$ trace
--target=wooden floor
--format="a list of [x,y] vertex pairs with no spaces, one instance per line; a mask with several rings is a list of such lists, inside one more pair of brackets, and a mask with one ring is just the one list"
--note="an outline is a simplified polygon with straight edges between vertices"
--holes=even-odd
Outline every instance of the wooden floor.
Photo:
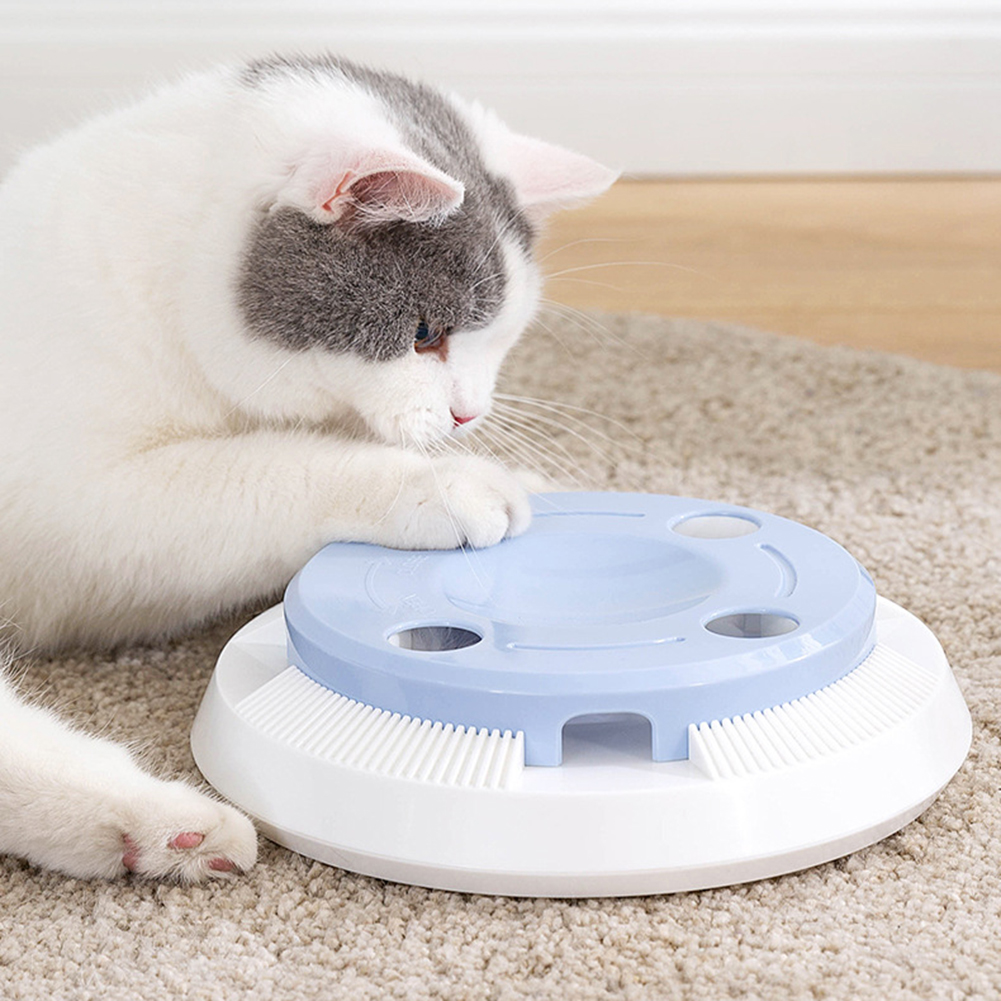
[[869,347],[912,355],[943,364],[1001,371],[1001,179],[940,179],[835,180],[623,181],[592,205],[554,217],[542,251],[549,298],[579,307],[732,320],[825,343]]

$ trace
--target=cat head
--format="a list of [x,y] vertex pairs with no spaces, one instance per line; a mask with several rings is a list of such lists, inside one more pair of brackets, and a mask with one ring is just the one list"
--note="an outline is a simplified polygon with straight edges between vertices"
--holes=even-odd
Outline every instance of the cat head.
[[540,225],[551,212],[595,196],[610,186],[616,174],[582,155],[514,133],[485,109],[422,85],[333,58],[255,62],[242,77],[281,125],[272,144],[281,150],[281,168],[264,188],[239,268],[237,298],[244,327],[252,339],[310,369],[314,397],[328,393],[332,407],[353,410],[376,436],[389,443],[425,445],[473,427],[487,414],[501,361],[535,314],[542,284],[532,252]]

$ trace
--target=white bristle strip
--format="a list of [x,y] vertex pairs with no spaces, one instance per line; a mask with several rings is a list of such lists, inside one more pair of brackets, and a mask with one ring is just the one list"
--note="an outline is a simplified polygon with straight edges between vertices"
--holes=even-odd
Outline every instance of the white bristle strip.
[[[497,780],[504,771],[505,750],[507,746],[506,738],[510,740],[512,731],[506,730],[503,734],[495,729],[490,736],[490,758],[486,770],[483,774],[482,785],[487,789],[496,784]],[[496,733],[496,740],[492,737]]]
[[350,700],[329,693],[333,698],[316,699],[314,704],[304,711],[298,721],[287,729],[286,740],[298,747],[311,732],[317,719],[333,712],[344,712]]
[[466,753],[452,763],[452,771],[454,775],[453,783],[463,785],[473,785],[471,780],[483,751],[484,735],[488,736],[488,731],[482,730],[473,730],[473,740]]
[[[442,724],[427,720],[420,720],[414,719],[399,749],[387,764],[387,773],[396,776],[411,777],[410,768],[412,761],[426,745],[428,736],[436,726],[440,728]],[[420,723],[415,729],[413,723]]]
[[854,737],[857,742],[866,739],[879,732],[879,727],[868,713],[858,712],[848,698],[844,689],[832,687],[828,690],[826,704],[827,710],[836,721],[841,731]]
[[491,776],[496,773],[498,759],[502,746],[502,736],[499,730],[495,729],[491,731],[473,781],[477,788],[488,788]]
[[310,730],[298,735],[296,746],[303,750],[321,757],[326,753],[327,746],[335,740],[340,724],[354,712],[358,703],[336,694],[333,699],[325,701],[326,712],[315,720]]
[[282,712],[278,715],[274,712],[272,706],[265,702],[261,703],[257,708],[253,721],[257,723],[266,720],[268,725],[277,725],[290,716],[301,703],[306,704],[309,694],[307,690],[294,683],[289,684],[289,679],[279,676],[282,682],[275,694],[281,699]]
[[818,698],[814,692],[802,698],[795,701],[804,723],[810,727],[810,732],[821,747],[821,754],[835,752],[845,745],[844,735],[839,733],[833,716],[827,718],[824,700]]
[[414,777],[423,781],[443,781],[445,772],[451,756],[451,752],[455,739],[461,739],[464,734],[464,727],[457,728],[450,723],[443,726],[439,738],[433,746],[429,746],[426,753],[421,760],[419,767],[414,773]]
[[479,786],[478,778],[483,772],[485,759],[487,759],[490,747],[490,731],[481,728],[476,735],[475,743],[459,776],[459,784],[474,786]]
[[274,694],[286,699],[289,693],[304,690],[299,677],[291,675],[288,671],[284,671],[266,685],[258,689],[241,702],[242,712],[249,721],[256,720],[259,715],[272,715],[272,699]]
[[523,731],[517,731],[511,740],[511,731],[506,731],[503,738],[504,748],[502,754],[502,763],[498,775],[497,783],[500,788],[513,788],[519,781],[524,769],[525,751]]
[[436,722],[430,731],[435,740],[423,743],[417,750],[407,771],[407,777],[422,781],[429,781],[445,749],[449,746],[455,727],[451,724],[441,724]]
[[752,717],[755,727],[760,730],[775,751],[780,760],[778,767],[786,766],[795,764],[803,759],[777,724],[773,713],[770,709],[754,713]]
[[480,751],[475,765],[471,771],[469,781],[471,786],[477,788],[485,788],[486,780],[492,769],[492,762],[495,755],[500,736],[499,731],[495,729],[490,731],[484,729],[479,732],[483,735]]
[[399,748],[404,744],[408,735],[414,731],[412,716],[401,716],[398,724],[390,730],[385,740],[374,752],[364,766],[371,770],[388,772],[390,762]]
[[743,717],[749,731],[757,742],[767,762],[767,768],[778,768],[787,763],[782,751],[781,744],[776,738],[770,725],[769,726],[760,712],[753,714],[748,714]]
[[286,700],[285,710],[281,714],[273,713],[267,718],[269,728],[280,729],[297,726],[303,714],[312,704],[312,686],[307,678],[300,682],[296,678],[296,683],[287,682],[283,687]]
[[765,770],[773,766],[778,762],[777,755],[771,749],[766,738],[758,729],[752,725],[750,716],[746,715],[739,718],[739,733],[754,760],[757,770]]
[[443,782],[450,785],[456,784],[463,765],[465,763],[464,746],[469,742],[465,739],[468,735],[464,726],[458,726],[450,737],[449,745],[443,749],[443,753],[435,769],[432,773],[433,780]]
[[749,774],[759,770],[758,763],[749,750],[746,743],[741,736],[741,720],[725,719],[721,721],[722,729],[726,736],[731,751],[739,764],[742,773]]
[[788,767],[837,752],[872,739],[916,711],[931,695],[937,681],[933,673],[899,654],[877,644],[871,655],[849,674],[825,688],[788,703],[742,716],[689,726],[689,756],[710,778],[727,778]]
[[371,726],[378,711],[373,707],[356,702],[351,712],[345,715],[343,722],[338,732],[331,735],[332,739],[327,743],[321,753],[323,757],[338,760],[342,760],[348,750],[354,746],[355,742],[362,738],[367,729]]
[[795,764],[807,759],[802,750],[790,737],[781,725],[772,709],[768,708],[761,712],[761,718],[772,740],[774,745],[781,755],[786,764]]
[[366,767],[368,761],[378,753],[380,748],[390,736],[393,725],[401,719],[401,714],[395,714],[388,712],[378,713],[373,725],[369,727],[363,738],[356,742],[349,752],[345,754],[344,763],[362,768]]
[[815,745],[797,724],[799,720],[790,712],[792,703],[773,707],[769,711],[774,728],[779,732],[797,761],[805,761],[817,757],[819,752]]
[[517,783],[524,765],[524,734],[457,726],[403,715],[363,704],[331,691],[312,680],[292,666],[237,704],[237,712],[257,729],[308,754],[349,768],[405,779],[491,789],[507,788]]
[[[892,707],[893,703],[886,700],[882,689],[869,678],[863,678],[857,685],[859,695],[864,697],[864,708],[882,729],[896,717]],[[898,705],[900,700],[896,700]]]
[[716,720],[710,724],[710,732],[714,738],[719,751],[716,763],[722,774],[728,776],[741,775],[745,773],[737,755],[734,753],[727,735],[720,721]]

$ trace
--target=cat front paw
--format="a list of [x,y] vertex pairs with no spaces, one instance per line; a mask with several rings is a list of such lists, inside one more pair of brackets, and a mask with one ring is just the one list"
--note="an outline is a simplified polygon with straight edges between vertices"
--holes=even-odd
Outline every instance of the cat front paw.
[[374,540],[388,546],[407,549],[450,549],[466,545],[478,548],[494,545],[506,537],[516,536],[526,530],[531,520],[531,510],[527,492],[517,477],[500,465],[475,456],[449,456],[430,459],[415,468],[380,527],[382,537]]
[[183,782],[164,783],[155,795],[130,805],[121,844],[121,865],[125,870],[153,879],[171,879],[186,883],[202,882],[207,879],[231,876],[247,870],[255,863],[257,851],[256,835],[250,820],[231,807],[202,795]]

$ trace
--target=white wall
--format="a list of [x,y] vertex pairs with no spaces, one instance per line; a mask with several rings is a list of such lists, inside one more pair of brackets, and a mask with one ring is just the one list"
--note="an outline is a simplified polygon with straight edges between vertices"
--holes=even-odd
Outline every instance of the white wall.
[[1001,170],[1001,0],[543,0],[98,0],[0,0],[0,170],[22,147],[165,76],[225,59],[291,48],[311,51],[324,48],[440,82],[491,103],[518,128],[561,141],[637,174],[988,171]]

